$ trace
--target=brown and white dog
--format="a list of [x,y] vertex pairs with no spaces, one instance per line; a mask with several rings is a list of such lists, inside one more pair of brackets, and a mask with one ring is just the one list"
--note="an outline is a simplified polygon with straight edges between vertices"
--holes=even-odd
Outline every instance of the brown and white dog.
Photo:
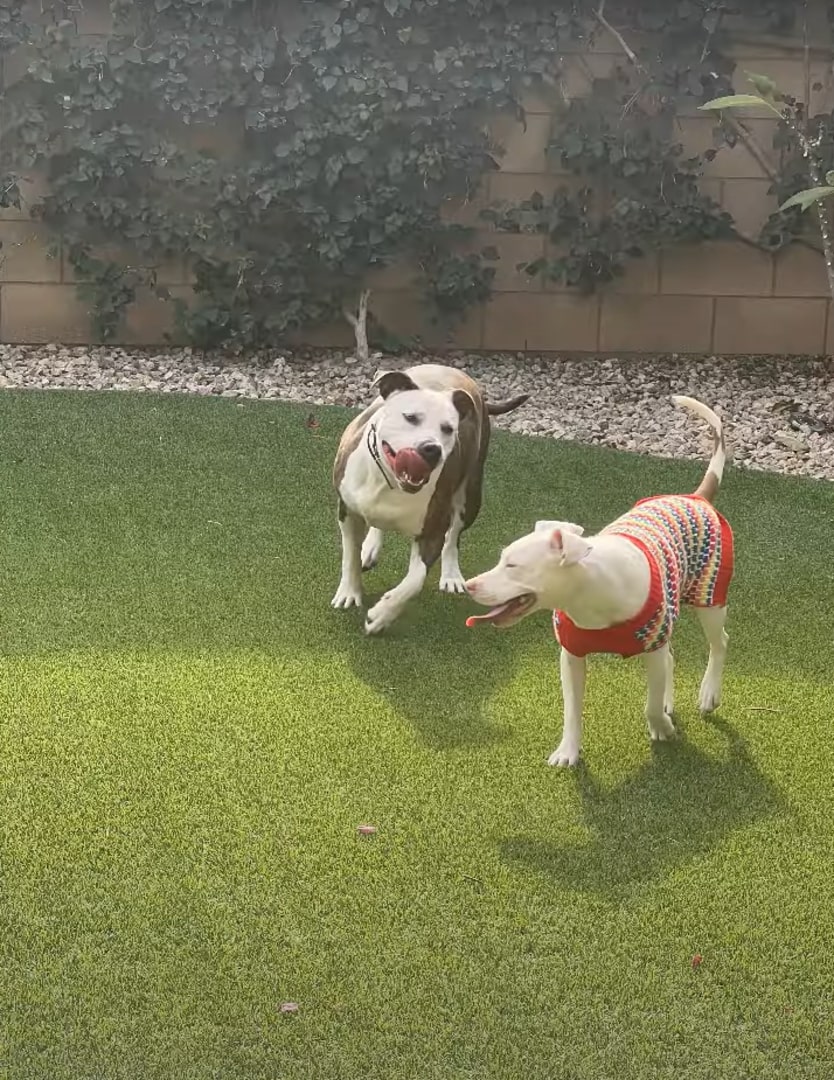
[[339,499],[338,513],[342,542],[342,576],[331,606],[339,609],[362,605],[362,571],[371,569],[378,561],[385,532],[396,532],[413,539],[408,574],[367,612],[365,632],[376,635],[392,623],[423,586],[430,567],[441,558],[440,590],[449,593],[466,592],[459,564],[459,535],[475,521],[481,505],[483,472],[490,438],[490,416],[512,412],[529,398],[525,394],[502,403],[487,403],[476,382],[458,370],[441,365],[429,364],[379,374],[374,384],[380,396],[348,425],[340,441],[332,475]]

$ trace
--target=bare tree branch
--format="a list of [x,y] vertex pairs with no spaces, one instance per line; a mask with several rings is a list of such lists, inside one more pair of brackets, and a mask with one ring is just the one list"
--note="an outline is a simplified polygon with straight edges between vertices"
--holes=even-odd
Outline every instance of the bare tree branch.
[[342,310],[344,317],[352,327],[354,331],[356,346],[354,355],[357,361],[367,361],[370,356],[367,333],[367,327],[368,305],[371,294],[370,290],[366,289],[361,291],[357,315],[347,309]]
[[601,26],[614,37],[623,51],[638,71],[645,75],[649,74],[648,73],[621,33],[618,31],[609,23],[604,14],[605,4],[605,0],[600,0],[600,5],[595,13],[595,17]]
[[772,182],[777,183],[779,179],[778,172],[754,134],[747,125],[736,117],[725,114],[723,118],[724,123],[729,127],[748,150],[764,173]]

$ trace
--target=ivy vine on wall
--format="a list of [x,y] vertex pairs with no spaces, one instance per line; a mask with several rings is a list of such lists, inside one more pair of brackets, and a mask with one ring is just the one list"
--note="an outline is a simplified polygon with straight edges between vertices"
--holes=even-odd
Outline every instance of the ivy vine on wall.
[[[489,296],[494,269],[490,251],[473,254],[465,230],[448,222],[444,205],[471,196],[502,156],[490,133],[489,118],[507,112],[524,122],[523,101],[531,89],[551,93],[556,108],[550,154],[577,180],[551,198],[491,209],[487,215],[499,229],[547,232],[553,256],[525,268],[590,292],[622,271],[628,260],[658,246],[731,234],[731,219],[697,189],[703,160],[684,157],[675,123],[680,112],[731,88],[733,65],[726,57],[734,20],[748,19],[784,33],[796,15],[789,0],[645,0],[560,0],[318,0],[315,4],[282,0],[112,0],[109,38],[80,36],[77,17],[83,0],[42,0],[35,18],[25,0],[0,0],[0,52],[24,73],[5,84],[0,135],[0,204],[20,205],[20,178],[43,173],[49,190],[33,209],[60,241],[92,311],[98,337],[113,338],[140,287],[158,288],[155,268],[168,259],[186,259],[194,275],[195,303],[178,303],[179,326],[195,345],[252,347],[281,340],[354,310],[369,271],[405,258],[420,268],[425,304],[434,318],[446,324]],[[624,54],[620,72],[594,83],[591,97],[566,101],[559,88],[564,55],[588,49],[602,31],[613,33]],[[725,123],[717,126],[715,153],[739,134]]]

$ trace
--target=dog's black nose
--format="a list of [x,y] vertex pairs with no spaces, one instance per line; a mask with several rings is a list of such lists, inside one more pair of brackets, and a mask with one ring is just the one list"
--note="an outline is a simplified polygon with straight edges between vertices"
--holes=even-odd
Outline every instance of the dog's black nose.
[[433,468],[439,463],[442,453],[441,447],[437,443],[431,442],[427,442],[420,444],[417,448],[418,452],[429,465]]

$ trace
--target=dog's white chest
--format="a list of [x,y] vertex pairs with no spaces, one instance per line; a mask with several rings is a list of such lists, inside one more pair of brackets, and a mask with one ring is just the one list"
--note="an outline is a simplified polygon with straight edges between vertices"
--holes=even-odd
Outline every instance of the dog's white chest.
[[436,476],[417,494],[409,494],[390,487],[365,448],[361,445],[348,460],[340,490],[341,497],[350,510],[364,518],[370,526],[386,531],[396,532],[412,538],[420,535],[436,482]]

